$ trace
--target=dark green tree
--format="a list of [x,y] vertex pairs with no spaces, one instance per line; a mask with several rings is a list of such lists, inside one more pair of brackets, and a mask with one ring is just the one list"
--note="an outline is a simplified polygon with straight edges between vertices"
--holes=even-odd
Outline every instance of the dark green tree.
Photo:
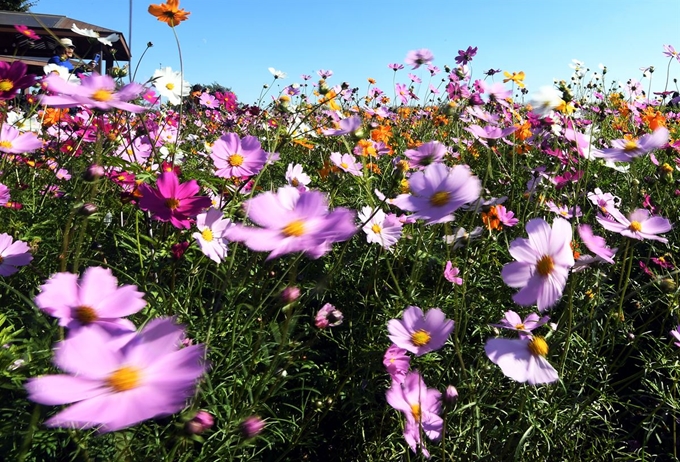
[[28,12],[31,7],[35,6],[38,2],[38,0],[28,1],[30,0],[0,0],[0,10],[4,11],[23,12]]

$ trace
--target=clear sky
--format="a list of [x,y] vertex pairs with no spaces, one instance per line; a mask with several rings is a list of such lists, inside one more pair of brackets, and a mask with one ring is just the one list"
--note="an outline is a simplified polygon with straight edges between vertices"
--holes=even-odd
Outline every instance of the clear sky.
[[[656,69],[652,77],[654,90],[663,89],[668,61],[662,54],[664,44],[670,44],[680,51],[680,0],[571,0],[565,3],[554,0],[479,0],[475,1],[431,0],[345,0],[334,3],[306,0],[180,0],[180,7],[191,13],[189,20],[176,27],[183,55],[185,78],[191,84],[217,82],[232,89],[242,102],[255,102],[265,84],[271,84],[273,79],[267,68],[272,67],[288,73],[287,78],[276,83],[275,87],[301,81],[300,74],[315,74],[318,69],[330,69],[335,73],[328,81],[331,86],[345,81],[365,92],[368,77],[376,78],[378,86],[392,96],[393,71],[386,66],[393,62],[402,63],[409,49],[429,48],[435,55],[434,65],[454,65],[458,50],[476,45],[478,52],[472,64],[473,78],[480,77],[490,68],[525,72],[529,91],[552,84],[554,78],[568,80],[572,72],[568,65],[576,57],[593,71],[602,63],[608,67],[607,81],[635,78],[648,85],[639,68],[653,65]],[[32,12],[65,15],[82,21],[123,32],[132,50],[133,70],[149,41],[154,44],[141,61],[136,81],[146,81],[159,66],[179,69],[178,51],[171,28],[147,13],[148,1],[132,0],[132,41],[129,36],[130,0],[39,0]],[[680,79],[680,62],[671,64],[671,76]],[[405,69],[397,74],[397,82],[408,82]],[[417,72],[426,83],[429,73],[422,67]]]

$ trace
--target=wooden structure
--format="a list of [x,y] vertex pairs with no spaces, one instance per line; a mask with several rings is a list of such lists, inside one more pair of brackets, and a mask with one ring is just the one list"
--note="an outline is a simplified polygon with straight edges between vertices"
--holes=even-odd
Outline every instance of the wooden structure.
[[[99,53],[102,57],[103,73],[107,73],[114,63],[127,63],[131,60],[130,50],[122,32],[112,30],[91,24],[64,16],[33,13],[23,13],[4,11],[0,11],[0,61],[11,62],[18,60],[25,62],[29,68],[29,72],[38,75],[43,75],[43,67],[54,52],[61,38],[70,38],[76,47],[75,52],[74,64],[80,59],[87,63],[93,59],[95,54]],[[109,46],[103,44],[95,38],[80,35],[70,30],[73,24],[82,29],[91,29],[99,33],[102,38],[114,33],[118,34],[120,39]],[[14,25],[23,25],[33,30],[41,39],[31,40],[16,30]]]

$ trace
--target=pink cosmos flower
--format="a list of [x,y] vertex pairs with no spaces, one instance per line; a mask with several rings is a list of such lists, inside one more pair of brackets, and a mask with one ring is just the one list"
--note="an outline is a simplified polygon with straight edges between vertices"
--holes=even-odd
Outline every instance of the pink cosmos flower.
[[192,237],[196,240],[203,253],[209,258],[219,264],[227,256],[227,244],[228,228],[231,224],[230,219],[224,219],[222,211],[211,207],[208,211],[197,215],[196,220],[196,226],[199,232],[193,233]]
[[43,143],[34,132],[21,133],[17,128],[5,122],[0,130],[0,152],[15,154],[21,154],[34,151],[42,147]]
[[440,163],[435,163],[428,166],[422,171],[414,173],[409,179],[410,194],[402,194],[393,199],[392,203],[401,209],[415,213],[411,217],[415,219],[423,219],[427,224],[442,223],[454,220],[453,212],[466,203],[478,200],[481,190],[481,181],[471,173],[469,168],[464,165],[457,165],[452,168]]
[[364,224],[362,230],[367,234],[367,243],[376,243],[389,250],[401,237],[403,223],[397,218],[395,214],[386,214],[381,210],[374,211],[370,206],[362,207],[362,211],[358,213],[358,219]]
[[191,180],[185,183],[180,183],[178,178],[174,171],[165,171],[157,178],[157,188],[152,188],[146,184],[140,184],[139,191],[142,195],[139,203],[140,209],[152,212],[152,218],[165,222],[170,221],[173,226],[186,229],[190,228],[190,218],[194,217],[203,210],[211,206],[211,198],[204,196],[195,196],[201,190],[196,180]]
[[613,256],[616,253],[617,249],[612,249],[606,245],[606,240],[602,237],[596,235],[592,232],[592,228],[586,224],[580,224],[577,229],[581,239],[588,249],[603,260],[612,264],[614,263]]
[[337,136],[346,134],[351,133],[355,131],[361,126],[362,122],[361,118],[357,115],[353,115],[353,116],[340,120],[338,124],[340,128],[336,129],[326,129],[322,130],[322,134],[329,136]]
[[454,327],[454,321],[447,319],[443,312],[438,308],[431,308],[425,316],[418,306],[410,306],[403,312],[402,319],[393,319],[388,322],[389,339],[396,345],[418,356],[440,349],[445,343]]
[[406,105],[408,103],[411,94],[408,88],[405,84],[400,83],[396,83],[395,86],[395,91],[397,96],[400,100],[402,104]]
[[670,332],[671,336],[676,340],[674,343],[677,347],[680,347],[680,325]]
[[237,177],[249,177],[255,175],[261,171],[267,161],[267,153],[262,149],[258,138],[248,135],[241,139],[234,133],[227,133],[217,140],[214,144],[210,155],[216,167],[215,176],[226,178]]
[[0,206],[2,206],[9,202],[10,198],[10,191],[8,187],[1,183],[0,184]]
[[491,326],[506,329],[517,331],[519,334],[520,338],[527,338],[531,337],[531,331],[545,324],[549,321],[550,317],[547,315],[539,318],[539,314],[532,313],[523,319],[515,312],[509,309],[505,314],[504,318],[499,321],[499,324],[491,324]]
[[289,185],[297,188],[302,191],[308,191],[307,185],[311,182],[311,178],[303,171],[302,165],[290,163],[287,168],[286,172],[285,177]]
[[513,145],[513,143],[504,138],[516,131],[517,127],[513,126],[503,129],[499,127],[491,125],[487,125],[483,127],[475,124],[472,124],[464,128],[464,129],[473,135],[479,142],[485,146],[488,146],[487,139],[493,139],[491,140],[502,139],[507,144]]
[[408,65],[413,65],[412,69],[417,69],[422,65],[430,63],[434,58],[432,52],[428,49],[423,48],[423,49],[414,50],[408,52],[404,62]]
[[500,222],[503,226],[512,227],[516,225],[520,221],[516,218],[514,218],[514,212],[507,210],[505,206],[499,204],[495,206],[496,216]]
[[548,352],[548,345],[542,337],[528,337],[517,339],[493,338],[486,341],[485,351],[490,360],[501,368],[504,375],[520,383],[527,382],[532,385],[551,383],[559,379],[557,372],[546,359]]
[[189,421],[185,425],[186,431],[190,434],[199,434],[203,433],[211,428],[214,424],[214,418],[211,414],[206,411],[201,410],[197,412],[195,416]]
[[438,141],[430,141],[423,144],[416,149],[409,149],[404,152],[404,156],[409,160],[409,164],[413,167],[419,167],[423,168],[433,163],[442,162],[447,152],[446,146]]
[[241,422],[240,426],[241,432],[245,438],[253,438],[260,434],[266,425],[266,422],[258,416],[254,415],[248,417]]
[[19,240],[15,241],[8,233],[2,233],[0,236],[0,276],[6,277],[15,273],[19,270],[18,267],[28,265],[33,258],[30,252],[29,246],[24,242]]
[[659,127],[653,133],[643,135],[637,140],[618,139],[611,141],[613,147],[601,150],[593,150],[592,155],[606,160],[622,162],[629,162],[635,158],[662,147],[668,142],[669,136],[669,132],[667,128],[663,127]]
[[458,267],[453,267],[451,261],[447,261],[445,267],[444,272],[444,276],[446,280],[454,284],[459,285],[463,284],[462,278],[458,277],[460,271]]
[[406,420],[404,432],[404,438],[415,453],[419,445],[425,457],[430,457],[428,452],[420,438],[421,430],[431,440],[440,439],[443,428],[443,421],[439,414],[441,413],[441,393],[435,389],[428,388],[420,375],[416,370],[407,374],[402,383],[394,381],[386,394],[387,402],[395,409],[404,413]]
[[402,384],[409,370],[410,366],[410,357],[406,354],[407,350],[401,348],[394,344],[392,344],[386,351],[384,355],[383,364],[393,381]]
[[587,196],[590,201],[599,208],[602,214],[607,215],[614,213],[614,214],[618,213],[620,215],[618,208],[621,202],[620,198],[609,193],[603,193],[600,188],[596,188],[593,192],[589,192]]
[[329,211],[325,194],[313,190],[303,193],[293,187],[288,186],[280,188],[277,192],[266,192],[244,202],[245,216],[261,228],[237,225],[229,231],[229,240],[243,242],[253,251],[271,251],[267,260],[289,253],[302,252],[312,258],[318,258],[329,251],[331,243],[344,241],[350,238],[356,233],[357,229],[354,225],[354,213],[344,207]]
[[121,348],[115,336],[98,326],[79,330],[66,340],[58,343],[55,349],[54,363],[68,374],[50,375],[30,379],[26,385],[30,400],[41,404],[52,405],[73,404],[45,422],[47,426],[80,429],[96,428],[101,433],[114,431],[129,427],[148,419],[172,414],[183,409],[194,393],[197,380],[205,373],[207,367],[204,362],[205,348],[202,344],[179,348],[185,332],[169,318],[154,319]]
[[317,313],[315,317],[315,326],[320,329],[325,329],[329,327],[334,327],[342,324],[343,320],[343,316],[342,312],[333,305],[329,303],[325,303],[322,307]]
[[212,95],[208,93],[204,92],[199,98],[199,102],[202,106],[210,108],[215,108],[219,107],[219,103],[216,98]]
[[664,243],[668,243],[667,239],[656,235],[671,230],[672,226],[669,220],[660,216],[650,216],[650,212],[645,209],[637,209],[626,218],[623,214],[611,215],[611,218],[600,215],[596,217],[598,222],[607,230],[616,232],[626,237],[640,240],[649,239],[658,241]]
[[559,205],[552,201],[547,201],[545,204],[548,210],[561,216],[562,218],[569,219],[582,216],[581,210],[579,206],[570,207],[565,205]]
[[3,85],[0,85],[0,100],[6,100],[14,98],[20,91],[31,86],[35,83],[36,77],[34,74],[26,74],[28,67],[24,62],[17,60],[10,63],[0,60],[0,81]]
[[679,63],[680,61],[680,52],[676,51],[672,45],[663,45],[664,50],[663,55],[668,56],[666,57],[675,58]]
[[145,112],[148,108],[127,102],[138,97],[144,90],[143,86],[134,82],[128,84],[118,89],[115,81],[111,76],[93,73],[80,79],[80,84],[76,85],[67,82],[57,74],[51,74],[45,77],[43,81],[46,85],[48,91],[59,95],[38,95],[40,104],[61,108],[77,107],[82,106],[104,110],[115,108],[136,113]]
[[529,239],[517,238],[511,243],[509,252],[517,261],[505,265],[502,270],[502,278],[508,286],[522,289],[513,296],[513,300],[520,305],[526,306],[536,303],[540,312],[552,307],[561,297],[567,280],[569,270],[574,264],[574,259],[571,247],[572,233],[569,222],[561,218],[555,218],[552,228],[544,219],[538,218],[529,221],[526,226]]
[[349,173],[355,176],[364,176],[362,171],[363,167],[361,163],[357,162],[355,157],[350,154],[341,154],[338,152],[334,152],[330,154],[330,159],[333,164],[345,172]]
[[41,292],[35,297],[35,302],[38,308],[50,315],[59,319],[59,325],[72,329],[83,326],[98,325],[110,330],[120,330],[135,331],[135,326],[130,320],[120,318],[136,313],[146,306],[146,302],[143,298],[144,294],[138,291],[135,285],[124,285],[119,287],[117,279],[108,268],[94,267],[88,267],[80,279],[77,274],[63,272],[54,274],[47,282],[40,287]]

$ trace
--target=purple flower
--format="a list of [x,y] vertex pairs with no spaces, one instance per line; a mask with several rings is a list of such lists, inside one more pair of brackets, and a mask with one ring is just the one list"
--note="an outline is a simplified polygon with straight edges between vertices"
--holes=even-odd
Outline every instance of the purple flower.
[[405,106],[408,102],[411,96],[411,94],[408,88],[405,84],[400,83],[396,83],[395,86],[395,91],[397,96]]
[[409,51],[405,59],[405,64],[414,66],[411,69],[417,69],[422,65],[430,63],[434,58],[434,57],[431,51],[427,49],[419,49],[417,50]]
[[672,225],[668,219],[658,216],[650,216],[650,212],[645,209],[637,209],[626,218],[623,214],[618,213],[611,216],[611,218],[600,215],[596,217],[598,222],[607,230],[616,232],[626,237],[640,240],[649,239],[658,241],[664,243],[668,243],[667,239],[656,235],[658,234],[672,230]]
[[392,63],[388,65],[389,68],[395,71],[395,72],[404,68],[405,67],[401,64],[397,63]]
[[515,226],[519,221],[517,218],[514,218],[514,212],[507,210],[505,206],[499,204],[495,206],[496,216],[502,225],[509,227]]
[[436,440],[440,438],[443,427],[443,421],[439,414],[441,413],[441,393],[435,389],[428,388],[420,375],[416,370],[407,374],[402,383],[394,381],[386,394],[387,402],[395,409],[404,413],[406,420],[404,432],[404,438],[415,453],[419,445],[425,457],[430,457],[420,438],[421,430],[430,440]]
[[503,129],[499,127],[491,125],[487,125],[483,127],[475,124],[471,124],[463,129],[470,133],[481,143],[486,146],[488,146],[486,139],[503,139],[504,143],[513,144],[504,138],[516,131],[517,127],[513,126]]
[[82,106],[104,110],[115,108],[136,113],[145,112],[148,108],[126,102],[136,98],[145,90],[140,84],[132,82],[124,86],[116,91],[116,83],[111,76],[94,74],[83,77],[78,85],[69,83],[58,75],[52,74],[44,78],[43,82],[47,84],[47,90],[61,95],[42,95],[38,96],[40,104],[61,108],[77,107]]
[[229,240],[243,242],[253,251],[272,251],[266,259],[272,259],[287,253],[302,252],[312,258],[318,258],[329,251],[331,243],[344,241],[350,238],[356,233],[357,229],[354,225],[354,213],[347,209],[338,207],[330,213],[324,193],[314,191],[302,193],[292,186],[281,187],[277,192],[266,192],[246,201],[244,205],[245,213],[250,220],[261,227],[235,226],[229,233]]
[[577,227],[580,238],[589,250],[606,262],[613,264],[614,263],[613,256],[616,253],[617,249],[612,249],[606,245],[606,240],[602,237],[598,236],[594,234],[590,225],[582,224]]
[[241,139],[234,133],[227,133],[217,140],[214,144],[210,155],[216,167],[215,175],[222,178],[241,177],[247,177],[255,175],[261,171],[267,161],[267,153],[262,149],[258,138],[248,135]]
[[123,330],[134,331],[135,327],[132,321],[120,318],[136,313],[146,306],[146,302],[143,298],[144,294],[138,291],[136,286],[130,285],[118,286],[117,279],[108,268],[94,267],[88,267],[80,279],[77,274],[63,272],[54,274],[47,282],[40,287],[41,292],[35,297],[35,302],[38,307],[49,315],[59,319],[59,325],[71,329],[83,326],[98,325],[113,331]]
[[552,228],[544,219],[538,218],[529,221],[526,226],[529,239],[519,238],[515,239],[510,245],[509,252],[517,261],[505,265],[502,270],[502,278],[508,286],[522,289],[513,296],[513,300],[520,305],[526,306],[536,303],[538,308],[541,312],[551,307],[561,298],[567,279],[569,270],[574,264],[574,258],[570,245],[572,238],[572,232],[569,222],[561,218],[555,218]]
[[409,149],[404,152],[404,156],[409,160],[409,164],[414,167],[417,166],[423,168],[434,163],[442,162],[447,152],[447,149],[445,145],[437,141],[429,141],[421,145],[416,149]]
[[485,351],[490,360],[501,368],[504,375],[520,383],[527,382],[532,385],[551,383],[559,379],[557,372],[544,357],[548,354],[548,345],[542,337],[529,337],[525,338],[515,339],[493,338],[486,341]]
[[340,120],[339,125],[339,129],[328,129],[322,130],[323,135],[332,136],[342,135],[354,132],[361,126],[362,122],[361,117],[356,115]]
[[599,157],[610,161],[629,162],[633,159],[640,156],[662,147],[668,142],[669,136],[669,132],[667,128],[663,127],[659,127],[652,133],[641,136],[639,140],[629,139],[620,139],[611,141],[613,147],[601,150],[594,150],[590,153],[595,157]]
[[458,50],[458,55],[455,59],[456,63],[462,65],[468,64],[473,58],[477,52],[477,47],[473,47],[469,46],[466,50]]
[[394,382],[402,383],[408,372],[410,367],[410,357],[406,354],[407,350],[401,348],[394,344],[392,344],[386,351],[383,360],[383,364]]
[[343,320],[343,316],[342,312],[338,310],[335,306],[329,303],[325,303],[322,307],[317,313],[315,317],[315,326],[320,329],[325,329],[329,327],[334,327],[342,324]]
[[10,191],[8,187],[1,183],[0,184],[0,206],[2,206],[6,204],[6,203],[10,201]]
[[303,167],[299,164],[290,163],[287,168],[286,172],[285,177],[289,185],[295,187],[301,191],[308,191],[307,185],[311,182],[311,178],[303,171]]
[[552,201],[547,201],[545,204],[548,210],[561,216],[562,218],[569,219],[582,216],[581,210],[579,206],[570,207],[565,205],[559,205]]
[[14,98],[20,91],[31,86],[35,83],[36,77],[34,74],[26,74],[27,70],[27,65],[21,61],[17,60],[10,63],[4,61],[0,61],[0,100],[6,100]]
[[545,324],[549,321],[550,317],[547,315],[539,318],[539,314],[533,313],[522,320],[520,316],[515,312],[509,309],[505,314],[504,318],[499,321],[499,324],[491,324],[491,326],[506,329],[517,331],[520,338],[527,338],[531,336],[530,333],[535,329]]
[[241,431],[244,437],[248,439],[253,438],[260,434],[266,425],[265,421],[258,416],[254,415],[248,417],[242,421],[240,425]]
[[211,198],[204,196],[195,196],[201,190],[196,180],[191,180],[185,183],[180,183],[176,174],[172,170],[161,173],[157,180],[157,188],[152,188],[146,184],[141,184],[138,189],[142,195],[138,206],[143,210],[151,212],[154,219],[165,222],[170,221],[174,227],[187,229],[191,227],[189,218],[194,217],[207,208],[211,206]]
[[212,415],[206,411],[201,411],[197,412],[195,416],[189,421],[185,425],[186,431],[190,434],[199,434],[203,433],[211,428],[214,424],[214,419]]
[[333,71],[331,70],[327,70],[321,69],[317,71],[317,73],[322,79],[326,79],[331,77],[333,75]]
[[351,174],[355,176],[363,176],[362,168],[363,168],[362,164],[357,162],[355,157],[350,154],[341,154],[338,152],[334,152],[330,154],[330,159],[332,163],[343,171]]
[[418,306],[410,306],[403,312],[402,319],[393,319],[388,322],[389,339],[396,345],[418,356],[440,349],[445,343],[454,327],[454,321],[447,319],[443,312],[438,308],[431,308],[425,316]]
[[600,209],[600,210],[605,216],[610,214],[610,211],[620,214],[618,207],[621,201],[620,197],[614,196],[610,193],[603,193],[600,188],[596,188],[593,192],[589,192],[587,196],[590,201]]
[[680,53],[674,49],[675,48],[671,45],[663,45],[664,50],[663,55],[664,55],[671,58],[676,58],[680,63]]
[[7,277],[17,272],[19,267],[28,265],[33,258],[30,252],[29,246],[24,242],[19,240],[14,241],[11,235],[3,232],[0,236],[0,276]]
[[677,347],[680,347],[680,325],[670,332],[671,336],[676,340],[674,343]]
[[188,399],[193,396],[197,380],[207,370],[204,363],[205,349],[202,344],[179,349],[185,332],[169,318],[153,320],[121,348],[116,339],[110,332],[97,326],[86,329],[80,329],[66,340],[58,343],[55,349],[54,363],[68,374],[50,375],[30,379],[26,385],[30,400],[41,404],[52,405],[73,404],[44,422],[47,426],[81,429],[96,428],[101,432],[110,432],[129,427],[148,419],[172,414],[184,408]]
[[458,399],[459,394],[457,390],[453,385],[449,385],[446,389],[445,391],[444,398],[445,403],[449,404],[450,405],[455,404],[455,403]]
[[462,278],[458,277],[460,271],[458,267],[453,267],[451,261],[447,261],[445,267],[444,272],[444,276],[446,280],[454,284],[459,285],[463,284]]
[[481,181],[471,173],[469,167],[462,165],[457,165],[452,168],[440,163],[435,163],[426,167],[423,171],[414,173],[409,179],[410,194],[402,194],[393,199],[391,203],[404,210],[413,212],[412,218],[425,220],[427,224],[442,223],[454,220],[453,212],[466,203],[478,200],[481,190]]
[[21,154],[34,151],[42,147],[43,143],[34,132],[21,133],[18,129],[7,123],[3,123],[0,132],[0,152],[15,154]]

